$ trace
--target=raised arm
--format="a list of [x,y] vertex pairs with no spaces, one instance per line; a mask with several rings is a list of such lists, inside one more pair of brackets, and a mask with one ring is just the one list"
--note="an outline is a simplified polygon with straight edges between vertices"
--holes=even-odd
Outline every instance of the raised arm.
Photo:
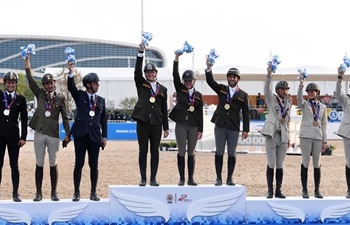
[[176,54],[175,57],[173,65],[173,81],[176,91],[180,91],[182,87],[182,84],[180,79],[179,68],[179,57],[181,56]]
[[205,71],[206,77],[206,81],[209,86],[218,94],[220,91],[220,85],[214,80],[212,72],[212,65],[209,64],[209,60],[208,58],[206,62],[207,66],[207,69]]
[[336,97],[339,101],[342,106],[346,105],[345,104],[345,97],[343,93],[342,92],[342,84],[343,76],[345,72],[346,71],[341,71],[341,67],[339,67],[338,70],[338,80],[337,78],[335,93]]
[[31,68],[30,67],[30,55],[28,55],[28,56],[25,60],[25,70],[29,85],[29,86],[31,90],[34,94],[36,96],[38,96],[40,94],[41,90],[37,83],[35,81],[33,77]]
[[302,106],[304,102],[302,93],[304,85],[304,79],[300,79],[300,82],[297,95],[297,103],[299,107],[303,107]]

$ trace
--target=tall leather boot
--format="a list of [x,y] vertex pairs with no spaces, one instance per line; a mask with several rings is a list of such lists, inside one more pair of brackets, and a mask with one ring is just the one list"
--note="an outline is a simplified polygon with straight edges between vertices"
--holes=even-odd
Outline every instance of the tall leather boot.
[[153,186],[159,186],[159,184],[156,179],[157,172],[158,168],[159,160],[159,155],[157,154],[152,154],[151,157],[151,170],[150,185]]
[[177,154],[177,159],[178,169],[180,177],[178,184],[178,186],[184,186],[185,180],[185,157],[183,156],[179,156],[181,155]]
[[222,184],[222,172],[223,160],[223,156],[215,155],[215,165],[216,173],[217,177],[215,182],[215,186],[221,186]]
[[315,189],[314,193],[315,191],[315,198],[323,198],[323,195],[320,193],[319,188],[321,176],[321,173],[320,168],[314,168],[314,177]]
[[281,190],[282,183],[283,179],[283,168],[276,168],[276,184],[275,197],[277,198],[281,198],[285,199],[286,198],[283,194]]
[[308,172],[308,168],[305,168],[302,163],[301,166],[301,177],[302,189],[303,187],[302,192],[302,197],[308,199],[309,197],[307,186]]
[[147,155],[146,155],[139,153],[139,167],[141,178],[141,182],[140,180],[139,186],[145,186],[146,184],[146,179],[147,181],[146,177],[147,161]]
[[188,160],[187,164],[188,168],[188,180],[187,184],[191,186],[197,186],[197,184],[194,180],[193,178],[195,167],[195,158],[194,154],[193,156],[188,155]]
[[51,187],[51,200],[54,201],[59,201],[60,199],[58,198],[57,191],[58,176],[58,172],[57,165],[53,167],[50,167],[50,171]]
[[226,185],[233,186],[235,186],[235,183],[234,183],[232,178],[235,167],[236,161],[236,156],[229,156],[228,159],[228,171],[227,176]]
[[273,184],[274,170],[275,169],[271,168],[267,165],[266,173],[266,177],[267,181],[268,191],[266,195],[266,198],[273,198]]
[[91,169],[90,172],[91,187],[90,200],[94,201],[98,201],[101,199],[98,196],[97,192],[96,194],[96,190],[98,179],[98,170],[97,168],[95,169]]
[[43,167],[36,165],[35,176],[36,189],[36,193],[34,198],[33,201],[41,201],[43,196],[42,195],[42,190],[43,174]]
[[12,169],[12,175],[13,191],[13,201],[16,202],[20,202],[22,201],[19,194],[18,195],[19,182],[20,178],[19,180],[19,170],[18,165],[16,168]]
[[75,202],[80,200],[80,184],[81,180],[82,170],[81,168],[76,168],[75,166],[73,174],[74,188],[74,192],[72,200],[73,201]]
[[347,191],[346,198],[350,198],[350,168],[347,167],[347,164],[345,167],[346,180],[347,184],[347,189],[348,187]]

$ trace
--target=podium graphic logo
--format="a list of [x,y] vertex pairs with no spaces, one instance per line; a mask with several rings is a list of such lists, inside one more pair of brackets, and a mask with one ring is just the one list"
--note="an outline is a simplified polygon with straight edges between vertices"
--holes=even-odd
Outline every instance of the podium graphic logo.
[[166,197],[167,203],[171,203],[169,204],[173,203],[173,200],[174,198],[172,194],[168,194]]
[[[166,224],[170,218],[170,211],[167,205],[159,201],[149,198],[144,198],[137,196],[123,194],[115,190],[112,190],[112,194],[116,197],[120,204],[124,206],[125,208],[139,216],[148,217],[163,217]],[[233,205],[234,205],[239,198],[245,191],[242,189],[236,192],[224,195],[203,199],[195,202],[188,206],[187,211],[187,218],[190,223],[195,216],[214,216],[218,215],[227,210]]]
[[[270,205],[273,211],[274,211],[279,215],[287,219],[300,219],[303,224],[306,216],[303,210],[298,208],[281,204],[274,203],[272,202],[268,202],[268,205]],[[346,204],[338,205],[330,207],[329,207],[323,210],[320,215],[320,220],[324,223],[326,219],[335,219],[340,218],[346,215],[350,212],[350,203]]]
[[187,194],[182,194],[180,198],[179,197],[178,201],[183,201],[187,198]]
[[[88,204],[87,203],[85,204],[81,204],[77,206],[73,207],[66,208],[59,210],[53,211],[49,216],[47,221],[49,225],[51,225],[55,222],[66,222],[71,220],[79,215],[86,208]],[[11,223],[24,223],[28,225],[32,224],[31,223],[31,217],[26,213],[25,212],[11,209],[0,208],[0,218],[1,218]]]

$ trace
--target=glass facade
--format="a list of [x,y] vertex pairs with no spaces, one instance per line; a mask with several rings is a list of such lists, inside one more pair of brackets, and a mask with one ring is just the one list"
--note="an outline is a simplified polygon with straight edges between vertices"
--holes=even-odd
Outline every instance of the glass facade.
[[[29,44],[35,44],[36,48],[36,55],[31,57],[31,66],[34,72],[43,72],[46,67],[61,67],[66,65],[64,51],[66,47],[70,47],[74,49],[78,67],[105,67],[109,68],[118,67],[134,67],[137,53],[138,53],[138,45],[135,45],[117,42],[87,39],[55,37],[48,36],[48,37],[43,36],[41,37],[35,36],[13,37],[9,36],[3,37],[0,34],[0,75],[9,70],[23,70],[24,66],[24,62],[19,55],[21,46],[26,46]],[[163,53],[157,50],[152,50],[150,47],[146,53],[145,58],[159,67],[163,67],[166,65],[165,61],[165,57]]]

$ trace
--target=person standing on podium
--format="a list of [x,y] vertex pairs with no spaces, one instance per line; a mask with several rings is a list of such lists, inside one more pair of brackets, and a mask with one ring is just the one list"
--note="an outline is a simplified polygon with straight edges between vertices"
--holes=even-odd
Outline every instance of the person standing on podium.
[[[5,89],[4,91],[0,90],[0,128],[0,185],[2,181],[2,168],[3,168],[5,152],[7,147],[11,172],[13,190],[12,195],[14,202],[20,202],[22,201],[18,192],[20,179],[18,163],[20,148],[26,145],[28,116],[27,111],[26,98],[16,92],[18,80],[18,75],[14,72],[10,71],[4,74],[3,79]],[[18,119],[21,118],[21,132],[20,132]]]
[[336,134],[343,138],[343,142],[345,157],[345,163],[346,161],[345,170],[345,174],[347,186],[347,191],[346,198],[350,199],[350,128],[349,124],[350,118],[350,97],[348,94],[344,94],[342,91],[342,83],[344,74],[346,70],[342,70],[341,66],[338,69],[338,77],[337,79],[335,93],[336,99],[338,99],[343,108],[343,113],[344,111],[343,117],[340,123],[339,127]]
[[99,87],[99,76],[95,73],[89,73],[82,78],[83,85],[86,89],[85,91],[81,90],[78,90],[75,84],[73,71],[74,71],[74,62],[68,62],[68,67],[69,71],[67,80],[68,84],[68,89],[74,99],[77,109],[77,115],[71,129],[71,134],[74,138],[75,162],[73,175],[74,187],[74,192],[72,200],[75,202],[80,200],[80,183],[82,174],[82,170],[84,165],[86,152],[88,153],[89,160],[91,188],[90,195],[90,200],[95,201],[99,201],[100,199],[96,191],[98,179],[98,162],[100,150],[100,147],[105,148],[107,144],[107,117],[105,99],[97,94]]
[[197,184],[193,178],[195,166],[195,149],[197,142],[197,140],[202,138],[203,126],[203,105],[202,94],[195,89],[194,86],[196,80],[195,73],[191,70],[184,71],[181,83],[179,72],[179,58],[182,54],[175,54],[175,59],[173,65],[173,80],[176,91],[177,101],[169,116],[172,120],[176,122],[175,129],[176,142],[178,147],[177,162],[180,179],[178,183],[179,187],[185,185],[185,160],[186,148],[188,155],[187,161],[188,173],[188,180],[187,184],[191,186],[197,186]]
[[236,163],[236,151],[240,130],[240,112],[242,112],[243,124],[242,139],[246,139],[248,137],[249,127],[249,118],[248,95],[246,92],[239,88],[238,83],[241,78],[240,71],[236,68],[230,68],[227,73],[227,79],[228,85],[220,84],[215,81],[213,77],[212,68],[213,64],[211,64],[208,57],[206,62],[207,66],[205,71],[207,84],[217,93],[219,103],[213,115],[211,120],[215,125],[214,132],[216,149],[215,158],[215,163],[216,177],[215,186],[222,186],[222,174],[223,158],[225,150],[225,146],[227,142],[228,157],[227,164],[227,174],[226,185],[234,186],[235,184],[232,177]]
[[34,79],[33,76],[30,63],[30,56],[29,54],[25,61],[25,69],[30,89],[37,98],[37,107],[29,123],[29,127],[35,130],[34,137],[34,148],[36,160],[35,178],[36,192],[33,201],[41,201],[43,197],[42,190],[43,176],[44,172],[45,154],[47,148],[49,159],[50,171],[51,189],[51,194],[50,196],[52,201],[60,201],[57,193],[58,173],[58,163],[57,156],[59,149],[60,140],[59,133],[59,120],[61,115],[66,136],[64,139],[67,144],[70,142],[69,133],[70,133],[70,129],[65,96],[56,92],[56,82],[53,75],[49,73],[44,74],[41,80],[43,88],[40,88]]
[[311,155],[312,154],[314,173],[314,179],[315,187],[314,192],[315,198],[323,198],[323,197],[319,189],[321,177],[321,166],[320,161],[322,152],[326,151],[327,137],[327,125],[328,121],[327,114],[327,107],[319,101],[318,97],[320,94],[320,87],[315,83],[309,83],[306,87],[307,99],[303,99],[303,95],[302,93],[304,85],[304,79],[300,79],[300,82],[297,95],[297,102],[302,114],[301,124],[299,134],[300,142],[300,146],[302,154],[301,174],[302,192],[302,197],[308,199],[309,195],[307,187],[308,172],[308,168]]
[[150,142],[151,163],[150,186],[160,186],[156,179],[159,161],[159,145],[161,140],[162,130],[163,127],[163,137],[166,138],[169,134],[169,130],[167,104],[167,88],[158,82],[157,83],[158,67],[153,63],[147,63],[143,70],[146,78],[143,77],[142,68],[145,51],[146,46],[141,42],[135,65],[134,78],[137,91],[138,99],[131,116],[137,123],[136,128],[139,147],[139,168],[141,176],[141,180],[139,184],[142,187],[146,185],[146,174],[147,162],[148,146]]
[[275,89],[276,94],[273,94],[272,89],[272,67],[270,64],[267,69],[267,74],[264,87],[264,93],[268,109],[268,116],[265,121],[261,134],[265,136],[265,145],[267,160],[266,176],[268,189],[266,196],[266,198],[273,198],[273,190],[274,168],[276,167],[276,183],[275,198],[286,198],[282,193],[281,189],[283,178],[283,165],[287,150],[290,145],[290,131],[289,127],[290,121],[290,116],[292,104],[287,99],[288,92],[290,88],[287,81],[281,80],[276,84]]

